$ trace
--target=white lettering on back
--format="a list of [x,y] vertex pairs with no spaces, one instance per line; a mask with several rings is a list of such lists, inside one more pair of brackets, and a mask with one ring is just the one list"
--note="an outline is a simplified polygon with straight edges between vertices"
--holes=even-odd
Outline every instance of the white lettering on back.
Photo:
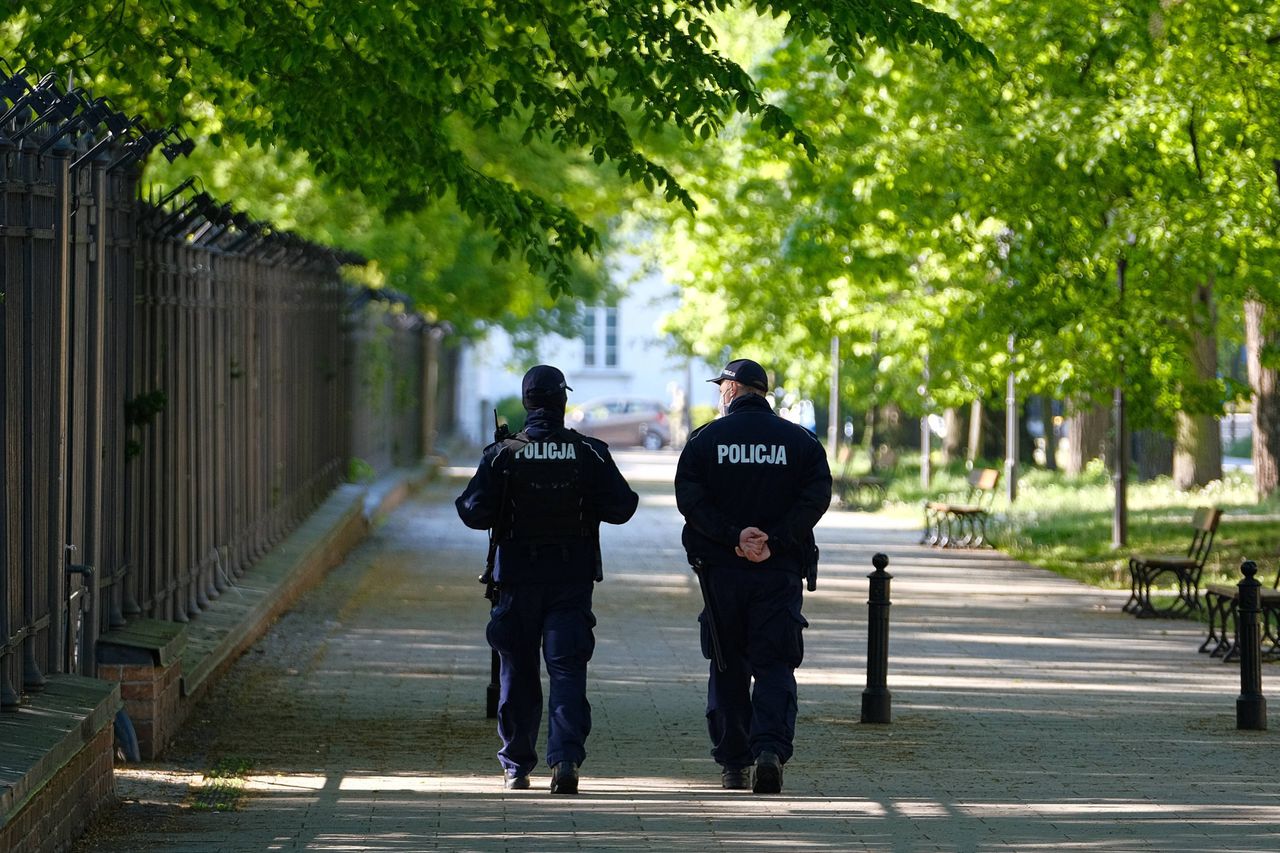
[[576,460],[576,444],[569,442],[532,442],[519,449],[515,454],[516,458],[535,460]]
[[760,464],[787,465],[786,450],[786,445],[744,444],[718,444],[717,449],[717,464]]

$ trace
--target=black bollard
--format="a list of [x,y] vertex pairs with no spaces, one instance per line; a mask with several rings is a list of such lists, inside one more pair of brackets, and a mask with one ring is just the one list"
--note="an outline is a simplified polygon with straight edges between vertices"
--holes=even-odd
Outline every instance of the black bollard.
[[497,716],[500,689],[499,683],[500,673],[500,659],[497,650],[491,650],[491,680],[486,691],[486,717],[494,720]]
[[1241,692],[1236,704],[1237,729],[1266,731],[1266,700],[1262,693],[1261,678],[1261,642],[1259,615],[1261,611],[1260,594],[1261,583],[1255,578],[1257,567],[1253,561],[1244,561],[1241,567],[1244,578],[1238,584],[1237,629],[1237,644],[1240,654]]
[[891,694],[887,687],[890,592],[891,575],[884,571],[889,562],[886,554],[878,553],[873,556],[872,561],[875,571],[868,576],[870,580],[870,591],[868,603],[868,630],[867,685],[862,695],[861,723],[891,723]]

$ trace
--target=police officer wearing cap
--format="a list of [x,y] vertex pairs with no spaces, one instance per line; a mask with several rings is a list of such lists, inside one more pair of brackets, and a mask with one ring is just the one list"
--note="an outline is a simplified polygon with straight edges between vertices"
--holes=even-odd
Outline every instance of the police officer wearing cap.
[[699,618],[704,656],[711,660],[706,715],[713,757],[722,768],[722,786],[729,789],[751,788],[757,793],[779,793],[782,788],[782,766],[792,756],[797,704],[796,670],[803,658],[802,578],[818,558],[812,530],[831,503],[832,478],[824,449],[811,432],[776,415],[765,397],[769,387],[765,370],[753,360],[731,360],[712,382],[719,386],[722,416],[695,431],[680,454],[675,480],[676,503],[686,522],[681,539],[704,589],[704,608]]
[[564,426],[567,383],[560,369],[540,364],[527,371],[522,383],[522,402],[528,413],[522,432],[486,447],[478,469],[455,503],[461,520],[472,529],[493,529],[497,544],[493,578],[498,588],[486,634],[500,661],[498,730],[502,745],[498,753],[506,788],[526,789],[538,758],[536,749],[543,704],[539,651],[544,655],[549,679],[547,763],[552,770],[551,793],[576,794],[591,722],[591,708],[586,696],[586,668],[594,649],[592,598],[594,583],[600,579],[599,523],[624,524],[635,512],[639,499],[617,468],[604,442],[578,433]]

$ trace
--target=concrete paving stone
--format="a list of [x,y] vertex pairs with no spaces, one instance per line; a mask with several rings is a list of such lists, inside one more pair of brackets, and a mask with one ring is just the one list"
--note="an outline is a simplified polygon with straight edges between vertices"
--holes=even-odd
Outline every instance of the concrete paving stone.
[[[603,531],[606,580],[596,588],[597,647],[588,682],[595,721],[579,797],[552,797],[545,766],[535,770],[531,791],[502,790],[494,723],[483,716],[490,654],[483,641],[487,610],[477,583],[486,537],[459,524],[451,504],[462,483],[438,482],[387,518],[324,582],[302,598],[210,691],[163,762],[118,770],[117,787],[124,801],[114,824],[77,847],[78,853],[124,850],[490,851],[653,850],[704,853],[745,849],[787,851],[1280,851],[1280,774],[1275,773],[1276,734],[1234,729],[1239,670],[1197,653],[1201,625],[1167,620],[1136,620],[1119,612],[1124,595],[1089,588],[992,552],[921,548],[911,525],[856,513],[830,512],[817,532],[824,559],[819,590],[805,596],[806,632],[795,759],[786,766],[784,794],[769,797],[721,790],[704,729],[706,663],[697,646],[698,591],[678,544],[680,524],[669,489],[674,455],[618,453],[625,470],[645,472],[641,509],[629,524]],[[875,551],[888,553],[893,577],[889,676],[894,718],[888,726],[858,723],[865,677],[867,577]],[[251,764],[237,812],[214,814],[185,807],[186,784],[158,784],[152,777],[190,778],[232,755]]]

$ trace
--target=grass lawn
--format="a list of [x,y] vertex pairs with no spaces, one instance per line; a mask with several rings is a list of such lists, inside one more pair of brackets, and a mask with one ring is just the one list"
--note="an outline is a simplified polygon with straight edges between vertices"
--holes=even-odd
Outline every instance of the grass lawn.
[[[1014,557],[1104,589],[1129,587],[1127,560],[1132,553],[1184,554],[1191,538],[1190,521],[1194,508],[1213,505],[1225,510],[1201,583],[1238,582],[1240,561],[1251,558],[1259,565],[1259,579],[1270,586],[1280,565],[1280,501],[1257,502],[1251,475],[1232,472],[1198,491],[1178,492],[1167,477],[1140,483],[1131,478],[1128,490],[1128,545],[1115,551],[1111,548],[1114,488],[1108,473],[1097,460],[1079,478],[1032,468],[1020,475],[1017,500],[1010,506],[1001,482],[988,529],[993,545]],[[943,495],[963,496],[966,486],[963,464],[935,469],[934,485],[927,491],[920,485],[918,457],[902,457],[888,486],[888,497],[880,512],[920,517],[922,500]],[[1002,462],[985,466],[1003,468]]]

